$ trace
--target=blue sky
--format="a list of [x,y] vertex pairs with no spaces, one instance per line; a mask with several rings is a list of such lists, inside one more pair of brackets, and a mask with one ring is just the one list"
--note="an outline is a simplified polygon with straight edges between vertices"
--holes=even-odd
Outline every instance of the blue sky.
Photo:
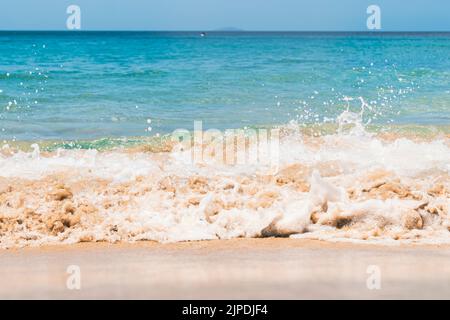
[[383,31],[450,31],[450,0],[444,0],[275,0],[68,0],[0,0],[0,30],[65,30],[67,16],[66,11],[67,6],[73,4],[80,5],[82,12],[82,30],[211,30],[232,27],[247,30],[260,30],[337,31],[341,30],[354,31],[366,31],[366,8],[373,3],[381,7]]

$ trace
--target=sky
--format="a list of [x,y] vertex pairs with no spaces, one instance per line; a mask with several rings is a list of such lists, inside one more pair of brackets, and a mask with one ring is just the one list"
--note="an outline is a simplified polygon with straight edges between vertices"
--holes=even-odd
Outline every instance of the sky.
[[78,5],[81,9],[81,30],[214,30],[228,28],[236,28],[251,31],[367,31],[366,21],[368,17],[366,10],[369,5],[378,5],[381,10],[381,31],[450,31],[450,0],[276,0],[0,0],[0,30],[66,30],[67,10],[68,5]]

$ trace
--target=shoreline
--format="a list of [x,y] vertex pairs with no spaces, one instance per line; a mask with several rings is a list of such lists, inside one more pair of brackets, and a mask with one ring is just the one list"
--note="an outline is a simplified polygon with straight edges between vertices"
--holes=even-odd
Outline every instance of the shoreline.
[[382,242],[362,240],[363,241],[346,241],[339,238],[334,240],[288,237],[256,237],[251,238],[212,239],[171,242],[164,243],[152,240],[140,240],[131,242],[121,241],[113,243],[105,241],[91,242],[65,243],[59,243],[45,244],[37,246],[32,245],[23,247],[0,248],[0,254],[7,252],[15,253],[39,251],[50,252],[55,252],[69,250],[80,251],[85,250],[106,248],[109,249],[122,249],[133,248],[152,249],[156,248],[166,250],[203,249],[211,246],[215,249],[226,250],[236,245],[239,249],[251,248],[252,242],[262,246],[266,249],[293,248],[326,248],[349,249],[353,248],[368,249],[406,249],[410,248],[427,249],[432,249],[441,248],[450,250],[450,243],[445,243],[407,242],[403,241],[393,242]]
[[72,243],[79,242],[155,240],[161,242],[278,236],[305,234],[307,238],[325,239],[350,238],[359,241],[384,239],[391,241],[449,242],[450,221],[449,210],[450,185],[449,166],[450,138],[427,143],[404,140],[384,142],[371,136],[344,135],[312,138],[285,136],[273,146],[270,139],[266,145],[259,142],[233,139],[231,152],[224,152],[223,145],[217,144],[220,148],[201,144],[186,148],[180,143],[171,153],[64,151],[53,154],[41,153],[38,146],[32,153],[18,153],[0,158],[0,166],[3,171],[0,181],[0,247],[49,244],[57,242]]
[[[86,243],[66,246],[48,246],[37,248],[0,250],[0,277],[2,281],[0,295],[2,299],[24,298],[29,299],[99,299],[246,299],[336,299],[450,298],[450,270],[448,263],[450,256],[450,245],[403,245],[395,247],[282,238],[267,238],[263,239],[246,239],[218,240],[164,244],[146,241],[129,244]],[[69,290],[66,285],[68,265],[79,265],[81,277],[81,290]],[[379,267],[381,278],[381,290],[369,290],[367,286],[368,268],[375,265]]]
[[424,241],[421,239],[417,241],[409,240],[394,240],[386,241],[386,239],[358,240],[358,239],[338,237],[334,238],[328,238],[308,237],[303,234],[294,234],[290,236],[240,237],[225,239],[184,240],[171,242],[161,242],[154,240],[141,240],[109,242],[104,240],[68,243],[62,242],[45,243],[40,245],[34,245],[34,244],[22,246],[0,247],[0,258],[3,253],[24,253],[41,251],[44,252],[79,251],[104,248],[109,249],[125,249],[129,248],[152,249],[156,248],[166,250],[201,249],[207,248],[211,245],[215,249],[226,250],[231,246],[237,245],[238,247],[246,242],[250,243],[255,242],[267,249],[288,248],[302,248],[306,247],[315,248],[328,248],[332,247],[340,249],[350,249],[354,248],[367,249],[385,249],[389,250],[394,249],[414,248],[421,249],[448,249],[450,252],[450,242],[440,242]]
[[[34,150],[32,145],[37,144],[43,152],[50,154],[55,153],[58,149],[67,150],[96,150],[100,152],[109,152],[118,150],[122,150],[128,152],[149,152],[153,153],[166,152],[171,152],[173,145],[170,132],[164,133],[156,133],[152,135],[134,136],[111,136],[97,137],[90,139],[81,138],[79,139],[35,139],[15,140],[3,139],[3,151],[15,151],[30,152]],[[440,124],[375,124],[367,125],[363,128],[370,134],[384,142],[391,142],[394,140],[403,138],[418,142],[422,142],[445,139],[450,139],[450,125]],[[317,138],[329,135],[339,135],[338,131],[339,125],[332,123],[323,123],[321,124],[298,124],[294,126],[287,124],[261,125],[256,126],[229,128],[232,130],[250,130],[272,129],[276,128],[280,129],[281,136],[299,135],[309,139]],[[190,134],[193,135],[195,131],[189,130]],[[203,134],[207,133],[207,129],[203,129]]]

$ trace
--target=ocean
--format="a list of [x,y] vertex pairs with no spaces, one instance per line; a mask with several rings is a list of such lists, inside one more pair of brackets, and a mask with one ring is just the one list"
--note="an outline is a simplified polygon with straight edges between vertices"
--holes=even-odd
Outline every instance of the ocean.
[[450,121],[450,33],[314,33],[288,32],[284,33],[210,32],[203,37],[197,32],[0,32],[0,124],[2,140],[89,140],[110,137],[144,137],[157,134],[167,134],[178,128],[192,130],[194,121],[203,121],[203,128],[240,128],[248,126],[282,125],[294,120],[301,124],[314,124],[334,121],[349,105],[353,111],[361,110],[359,98],[363,98],[370,107],[365,110],[364,121],[376,124],[389,124],[448,125]]
[[450,243],[450,33],[382,33],[208,32],[203,35],[199,32],[0,32],[0,247],[6,248],[36,245],[102,241],[127,242],[146,240],[169,242],[218,239],[270,237],[274,236],[384,244],[413,243]]

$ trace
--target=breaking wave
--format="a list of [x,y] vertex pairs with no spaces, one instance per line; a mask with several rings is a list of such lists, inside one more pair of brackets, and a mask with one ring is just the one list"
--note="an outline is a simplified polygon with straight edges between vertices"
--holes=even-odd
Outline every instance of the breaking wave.
[[[5,144],[0,157],[0,246],[6,248],[33,245],[103,241],[111,242],[149,240],[167,242],[248,237],[288,236],[339,241],[361,241],[387,244],[407,242],[428,243],[450,243],[450,137],[447,133],[425,138],[395,133],[368,133],[361,121],[361,115],[346,110],[338,119],[338,130],[334,133],[318,135],[306,133],[294,124],[282,128],[276,162],[278,168],[259,163],[234,165],[213,161],[190,163],[186,161],[186,150],[173,143],[170,147],[154,150],[144,144],[134,148],[118,148],[106,151],[58,148],[53,151],[43,151],[35,144],[30,152],[18,151]],[[194,149],[204,150],[205,145],[193,145]],[[250,141],[243,147],[253,148]]]

